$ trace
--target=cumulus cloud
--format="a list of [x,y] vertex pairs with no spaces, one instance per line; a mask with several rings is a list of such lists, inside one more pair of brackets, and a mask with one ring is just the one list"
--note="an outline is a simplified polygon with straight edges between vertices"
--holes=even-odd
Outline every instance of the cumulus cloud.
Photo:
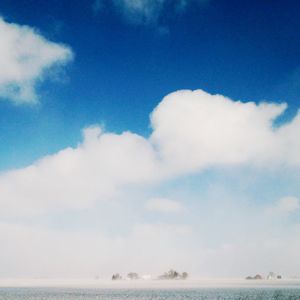
[[46,71],[55,66],[64,64],[72,58],[72,50],[66,46],[48,41],[35,30],[30,27],[7,22],[0,16],[0,98],[9,99],[17,103],[28,103],[36,102],[38,98],[36,91],[36,84],[43,80]]
[[201,90],[194,91],[178,91],[166,96],[151,114],[152,133],[149,139],[130,132],[119,134],[102,132],[100,127],[95,126],[84,130],[84,140],[78,147],[65,149],[53,155],[45,157],[25,168],[3,172],[0,176],[0,196],[1,214],[8,216],[12,214],[21,215],[43,214],[53,210],[80,209],[92,206],[97,202],[113,198],[126,186],[139,186],[159,182],[184,175],[222,166],[241,166],[245,165],[269,167],[281,167],[282,165],[298,167],[300,160],[300,146],[299,142],[300,118],[299,114],[289,123],[277,128],[273,126],[273,121],[286,110],[286,104],[263,103],[259,104],[238,102],[220,95],[211,95]]
[[181,203],[174,200],[169,199],[165,198],[155,198],[148,200],[146,204],[146,209],[150,211],[154,211],[168,213],[175,213],[179,212],[183,210]]
[[69,208],[81,209],[88,207],[97,201],[109,199],[114,196],[118,188],[126,184],[136,184],[159,179],[155,155],[150,143],[142,137],[128,132],[119,135],[108,133],[102,133],[100,127],[92,127],[84,130],[84,141],[76,148],[67,148],[54,155],[46,157],[40,160],[26,168],[5,173],[0,176],[0,202],[2,215],[19,214],[35,214],[44,213],[50,210],[59,210]]
[[156,146],[163,161],[167,164],[168,168],[182,172],[193,171],[214,166],[249,164],[259,165],[282,164],[299,164],[299,154],[300,113],[291,122],[279,128],[274,128],[273,121],[285,111],[287,104],[263,103],[257,104],[250,102],[245,103],[238,101],[234,101],[221,95],[211,95],[201,90],[191,91],[184,90],[167,95],[155,109],[151,116],[151,122],[153,130],[150,140]]

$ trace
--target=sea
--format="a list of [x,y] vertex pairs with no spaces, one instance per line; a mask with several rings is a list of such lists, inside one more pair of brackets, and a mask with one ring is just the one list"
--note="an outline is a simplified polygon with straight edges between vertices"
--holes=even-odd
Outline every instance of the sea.
[[0,300],[274,300],[300,300],[300,279],[272,281],[264,280],[183,280],[179,281],[145,280],[130,281],[122,280],[116,282],[109,280],[103,280],[75,279],[73,280],[25,279],[19,280],[0,280]]
[[86,300],[170,300],[190,300],[194,299],[205,300],[248,300],[252,299],[259,300],[283,299],[290,300],[300,300],[300,288],[278,288],[274,287],[262,288],[212,288],[198,288],[146,289],[109,289],[87,288],[77,288],[33,287],[2,287],[0,290],[0,299],[3,300]]

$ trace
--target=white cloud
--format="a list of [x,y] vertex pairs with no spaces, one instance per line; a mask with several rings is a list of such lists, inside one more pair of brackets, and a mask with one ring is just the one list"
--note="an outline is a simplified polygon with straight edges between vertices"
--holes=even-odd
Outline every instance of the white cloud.
[[165,97],[151,115],[153,131],[149,139],[130,132],[120,134],[104,133],[96,126],[84,130],[84,141],[76,148],[67,148],[53,155],[45,157],[26,168],[4,172],[0,176],[0,202],[2,215],[29,215],[46,213],[53,210],[80,209],[93,206],[96,202],[106,200],[118,195],[123,187],[143,185],[221,166],[237,166],[246,165],[279,168],[283,165],[299,166],[300,158],[300,146],[299,142],[300,124],[299,114],[289,123],[274,129],[272,121],[285,111],[286,104],[261,103],[261,104],[236,102],[221,95],[211,95],[200,90],[194,91],[178,91]]
[[115,195],[121,186],[158,180],[158,172],[155,155],[151,146],[145,139],[137,135],[127,132],[120,135],[106,133],[102,133],[100,128],[94,127],[84,130],[84,142],[76,148],[67,148],[54,155],[46,157],[26,168],[5,173],[0,176],[0,202],[2,215],[21,214],[29,215],[43,213],[53,210],[62,210],[68,208],[82,209],[90,206],[97,201],[109,199]]
[[300,132],[300,113],[290,123],[278,128],[274,128],[273,121],[284,112],[287,106],[286,104],[263,103],[257,104],[250,102],[246,103],[235,101],[220,95],[211,95],[201,90],[191,91],[184,90],[170,94],[164,98],[151,115],[151,120],[153,131],[150,141],[156,146],[162,159],[169,169],[178,172],[196,171],[200,169],[216,166],[248,164],[269,166],[284,164],[300,164],[300,145],[298,137]]
[[6,22],[2,17],[0,17],[0,98],[9,99],[17,103],[36,102],[38,98],[36,91],[36,84],[44,79],[45,71],[54,66],[58,66],[67,62],[72,58],[72,51],[66,46],[48,41],[31,27]]
[[146,204],[146,209],[152,211],[162,212],[169,213],[167,212],[175,213],[179,212],[183,210],[182,204],[178,202],[170,199],[164,198],[154,198],[149,200],[148,200]]
[[268,208],[267,211],[268,213],[278,215],[288,215],[300,209],[300,201],[296,197],[290,196],[289,196],[281,198],[274,206]]

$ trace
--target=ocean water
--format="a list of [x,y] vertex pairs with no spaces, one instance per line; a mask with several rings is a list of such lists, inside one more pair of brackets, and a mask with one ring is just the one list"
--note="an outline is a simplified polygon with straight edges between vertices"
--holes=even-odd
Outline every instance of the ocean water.
[[190,300],[194,299],[205,300],[263,300],[279,299],[288,300],[300,300],[300,288],[210,288],[188,289],[103,289],[96,289],[62,288],[17,288],[0,288],[0,300],[72,300],[147,300]]

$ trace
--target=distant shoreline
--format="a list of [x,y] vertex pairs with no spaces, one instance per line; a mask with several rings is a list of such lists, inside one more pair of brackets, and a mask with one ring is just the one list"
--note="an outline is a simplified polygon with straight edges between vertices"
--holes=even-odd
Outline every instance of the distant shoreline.
[[17,287],[22,288],[62,288],[103,289],[180,289],[215,288],[295,288],[300,289],[300,278],[295,279],[267,280],[226,279],[198,279],[176,280],[158,280],[154,279],[148,280],[121,280],[117,281],[97,279],[0,279],[0,288],[12,288]]

